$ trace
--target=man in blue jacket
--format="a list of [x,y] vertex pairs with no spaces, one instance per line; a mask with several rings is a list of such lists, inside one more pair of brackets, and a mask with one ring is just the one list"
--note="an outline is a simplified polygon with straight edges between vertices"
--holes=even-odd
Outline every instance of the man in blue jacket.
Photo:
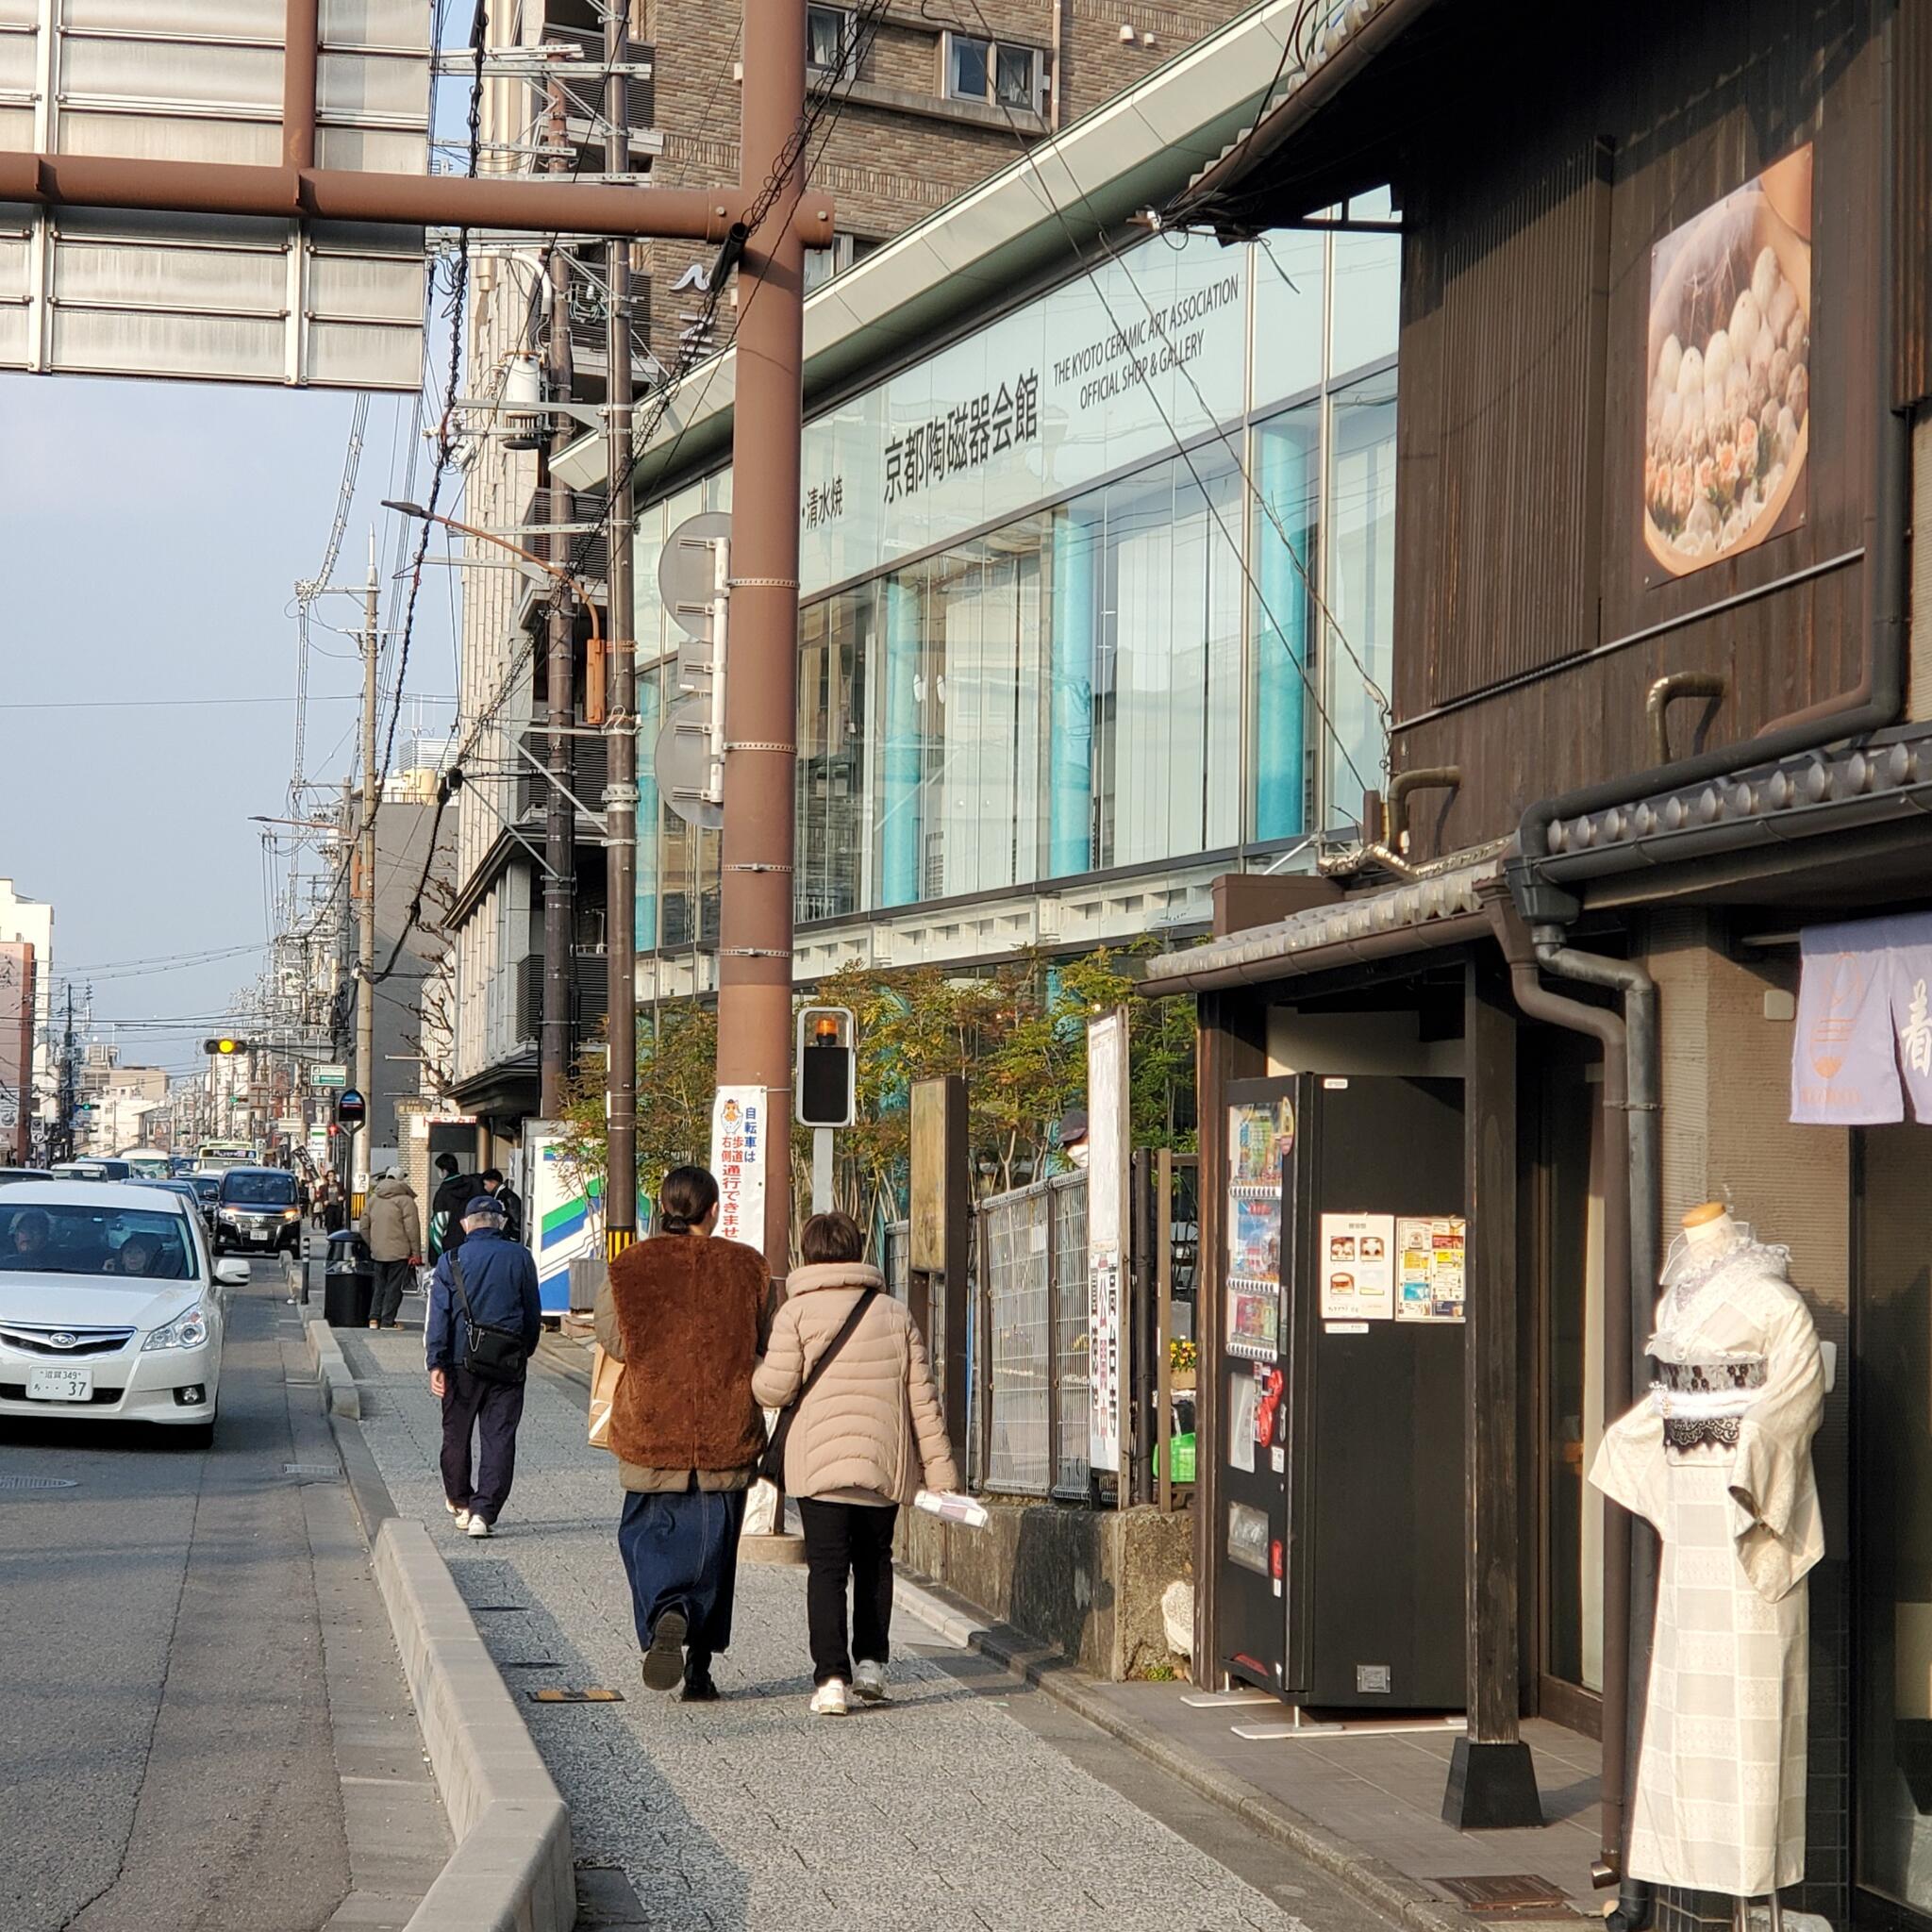
[[[476,1538],[489,1538],[509,1493],[514,1476],[515,1437],[524,1404],[525,1383],[485,1379],[465,1370],[467,1328],[463,1304],[480,1326],[522,1333],[526,1357],[537,1349],[541,1326],[539,1284],[534,1259],[526,1249],[507,1240],[504,1208],[496,1197],[481,1192],[467,1203],[461,1246],[440,1257],[433,1278],[425,1327],[425,1351],[430,1389],[442,1404],[443,1432],[441,1464],[446,1505],[458,1528]],[[473,1483],[472,1435],[480,1442]]]

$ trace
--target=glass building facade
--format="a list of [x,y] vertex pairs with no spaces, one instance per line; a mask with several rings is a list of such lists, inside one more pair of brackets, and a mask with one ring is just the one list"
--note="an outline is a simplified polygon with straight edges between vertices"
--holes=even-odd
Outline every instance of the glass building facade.
[[[1206,238],[1157,239],[1010,311],[808,422],[801,539],[797,912],[800,923],[846,920],[1113,871],[1276,854],[1318,828],[1348,827],[1384,774],[1392,596],[1397,240],[1393,235],[1305,230],[1224,249]],[[640,949],[704,948],[716,939],[717,840],[688,828],[658,797],[647,772],[656,720],[675,693],[675,640],[655,597],[657,547],[693,510],[729,508],[729,473],[719,473],[642,512],[638,560],[642,765],[638,915]],[[1387,217],[1386,199],[1352,207],[1357,218]]]

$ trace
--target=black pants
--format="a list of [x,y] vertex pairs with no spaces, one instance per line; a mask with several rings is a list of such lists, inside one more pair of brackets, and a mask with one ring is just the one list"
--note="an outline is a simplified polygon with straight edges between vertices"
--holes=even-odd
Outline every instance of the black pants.
[[384,1326],[394,1324],[399,1314],[404,1294],[413,1282],[414,1272],[408,1258],[397,1260],[375,1260],[371,1320]]
[[[508,1499],[514,1476],[516,1431],[524,1406],[525,1385],[491,1383],[457,1368],[447,1372],[442,1406],[443,1437],[440,1462],[446,1499],[493,1524]],[[472,1432],[480,1441],[474,1484],[472,1474]]]
[[851,1683],[854,1660],[848,1647],[846,1588],[849,1575],[852,1588],[851,1644],[860,1661],[887,1663],[893,1592],[891,1548],[898,1506],[874,1506],[800,1498],[798,1502],[808,1568],[808,1619],[815,1685],[835,1678]]

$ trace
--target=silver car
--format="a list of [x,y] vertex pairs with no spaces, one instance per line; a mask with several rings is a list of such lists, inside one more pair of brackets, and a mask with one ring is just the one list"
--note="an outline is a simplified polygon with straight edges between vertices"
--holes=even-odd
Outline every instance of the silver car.
[[228,1290],[248,1281],[247,1261],[214,1258],[192,1204],[170,1191],[125,1184],[49,1181],[0,1190],[0,1415],[86,1421],[141,1421],[187,1431],[205,1444],[211,1438],[218,1408],[222,1344]]

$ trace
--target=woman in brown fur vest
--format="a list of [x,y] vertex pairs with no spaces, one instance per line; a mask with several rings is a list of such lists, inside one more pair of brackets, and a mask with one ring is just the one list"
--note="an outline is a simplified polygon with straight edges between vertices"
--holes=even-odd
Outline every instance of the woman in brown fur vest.
[[764,1445],[764,1421],[751,1391],[751,1377],[768,1332],[771,1286],[762,1255],[739,1242],[711,1238],[718,1215],[718,1183],[702,1168],[681,1167],[667,1174],[658,1196],[660,1234],[630,1247],[614,1260],[595,1308],[596,1338],[605,1350],[626,1364],[611,1407],[610,1438],[625,1496],[618,1541],[631,1586],[645,1686],[664,1690],[682,1685],[685,1701],[710,1701],[720,1695],[710,1674],[710,1660],[729,1643],[738,1547],[747,1493]]

